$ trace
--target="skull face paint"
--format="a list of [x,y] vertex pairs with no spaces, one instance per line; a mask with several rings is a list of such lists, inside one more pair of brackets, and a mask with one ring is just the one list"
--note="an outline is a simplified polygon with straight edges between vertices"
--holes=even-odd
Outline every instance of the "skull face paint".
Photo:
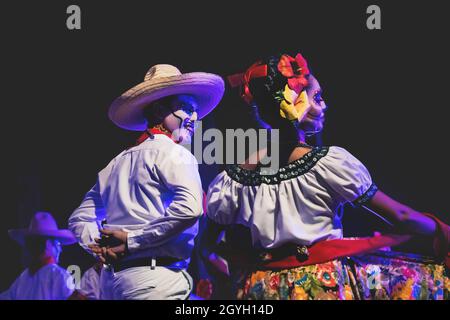
[[173,111],[163,120],[163,126],[172,133],[172,138],[176,141],[180,143],[190,143],[195,128],[194,123],[197,119],[198,115],[197,114],[198,105],[194,97],[189,95],[176,95],[170,102],[169,108]]
[[322,96],[322,90],[320,85],[316,78],[312,75],[309,75],[308,79],[309,83],[308,87],[306,89],[307,94],[310,105],[310,107],[304,117],[300,121],[301,128],[305,131],[306,134],[313,134],[322,131],[324,126],[325,116],[325,110],[328,108]]

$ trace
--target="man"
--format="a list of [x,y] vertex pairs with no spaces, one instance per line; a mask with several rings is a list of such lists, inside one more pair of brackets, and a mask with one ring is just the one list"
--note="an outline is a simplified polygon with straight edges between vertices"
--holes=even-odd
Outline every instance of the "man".
[[[137,145],[119,154],[99,173],[96,184],[86,195],[79,208],[74,211],[69,220],[69,227],[76,235],[82,247],[97,256],[99,260],[108,265],[101,273],[101,296],[108,299],[187,299],[192,288],[192,281],[186,270],[193,247],[193,241],[197,233],[197,221],[202,212],[202,199],[203,195],[197,162],[191,153],[179,144],[189,142],[194,130],[193,122],[207,115],[221,100],[224,90],[223,80],[217,75],[199,72],[183,74],[175,67],[170,65],[154,65],[148,72],[143,82],[129,90],[113,102],[109,111],[109,118],[119,127],[134,131],[144,131]],[[97,226],[102,219],[108,220],[103,229]]]
[[0,295],[0,299],[13,300],[63,300],[75,297],[74,284],[74,280],[66,270],[58,266],[59,257],[62,250],[60,246],[74,244],[77,240],[70,231],[58,229],[56,222],[50,213],[46,212],[37,212],[32,219],[28,229],[19,229],[9,230],[9,234],[11,238],[19,243],[25,249],[27,268],[15,281],[8,290]]
[[92,300],[100,300],[101,296],[100,295],[100,281],[101,273],[103,268],[103,264],[101,261],[97,261],[92,267],[85,271],[81,279],[80,284],[80,291],[87,299]]

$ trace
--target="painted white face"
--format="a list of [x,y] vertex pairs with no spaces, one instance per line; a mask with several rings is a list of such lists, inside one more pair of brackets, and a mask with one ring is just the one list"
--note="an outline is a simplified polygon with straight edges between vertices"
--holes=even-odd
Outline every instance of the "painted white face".
[[301,121],[301,125],[302,129],[304,129],[306,133],[311,132],[319,132],[323,129],[325,118],[325,111],[328,107],[322,97],[322,90],[318,81],[314,76],[310,75],[308,79],[309,84],[306,90],[310,107],[308,111]]
[[189,95],[177,95],[171,101],[169,107],[174,111],[166,117],[163,121],[163,126],[172,133],[172,138],[179,143],[188,144],[191,142],[191,139],[194,132],[194,123],[197,119],[198,115],[197,116],[198,105],[194,97]]
[[62,248],[60,242],[56,240],[47,240],[46,245],[46,247],[47,255],[55,257],[54,258],[56,263],[60,262],[59,261],[60,255],[62,251]]

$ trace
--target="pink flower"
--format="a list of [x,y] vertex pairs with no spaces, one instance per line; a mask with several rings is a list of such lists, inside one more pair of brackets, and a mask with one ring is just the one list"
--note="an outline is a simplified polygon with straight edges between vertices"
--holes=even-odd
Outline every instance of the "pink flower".
[[407,277],[408,278],[415,278],[416,276],[416,272],[411,268],[402,268],[402,272],[403,276]]

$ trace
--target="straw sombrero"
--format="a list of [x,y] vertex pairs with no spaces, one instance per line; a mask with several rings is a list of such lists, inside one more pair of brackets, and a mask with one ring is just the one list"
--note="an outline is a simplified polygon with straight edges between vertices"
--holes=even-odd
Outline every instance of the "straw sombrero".
[[224,83],[221,77],[217,75],[209,73],[197,72],[182,74],[175,66],[164,64],[159,64],[150,68],[142,82],[124,93],[113,102],[109,109],[108,116],[116,125],[124,129],[136,131],[142,131],[147,129],[147,122],[143,115],[143,109],[152,102],[167,96],[181,94],[188,94],[194,96],[198,104],[198,119],[201,119],[214,109],[220,101],[224,92]]
[[69,245],[74,243],[77,241],[73,233],[69,230],[63,229],[59,229],[56,222],[51,214],[47,212],[36,212],[30,223],[29,227],[24,229],[13,229],[8,231],[10,237],[21,245],[23,246],[25,242],[25,238],[29,236],[39,236],[51,238],[58,240],[62,245]]

